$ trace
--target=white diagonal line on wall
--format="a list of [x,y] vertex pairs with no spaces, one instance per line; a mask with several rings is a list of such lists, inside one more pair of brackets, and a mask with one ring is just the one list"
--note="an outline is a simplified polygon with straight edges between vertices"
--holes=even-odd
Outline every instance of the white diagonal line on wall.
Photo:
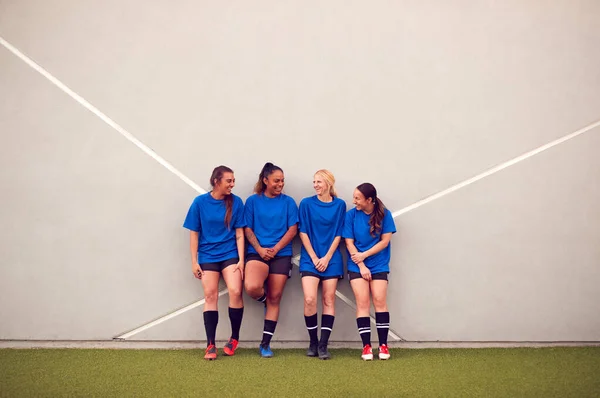
[[[193,309],[203,305],[206,301],[203,299],[174,311],[159,318],[118,336],[114,337],[114,339],[127,339],[150,328]],[[355,304],[346,296],[338,290],[336,290],[336,296],[340,298],[345,304],[354,309],[356,309]],[[402,337],[397,334],[394,330],[389,328],[389,336],[398,341],[405,341]],[[294,265],[299,266],[299,254],[293,257],[292,261]],[[226,295],[229,291],[225,288],[219,292],[219,296]],[[370,315],[371,323],[376,324],[376,321],[374,317]]]
[[585,127],[539,147],[489,169],[477,175],[452,186],[446,189],[431,195],[408,206],[392,213],[394,218],[424,205],[474,183],[480,180],[525,160],[555,146],[572,139],[588,131],[600,126],[600,120]]
[[[150,322],[136,328],[128,332],[122,334],[118,336],[114,337],[114,339],[126,339],[134,335],[144,331],[150,328],[166,321],[190,310],[196,308],[205,304],[205,298],[195,302],[172,312]],[[228,293],[227,288],[218,293],[219,297],[224,295]]]
[[86,100],[63,83],[30,58],[23,53],[0,36],[0,44],[48,80],[73,99],[131,142],[152,158],[195,190],[200,193],[205,193],[207,192],[189,178],[133,135]]

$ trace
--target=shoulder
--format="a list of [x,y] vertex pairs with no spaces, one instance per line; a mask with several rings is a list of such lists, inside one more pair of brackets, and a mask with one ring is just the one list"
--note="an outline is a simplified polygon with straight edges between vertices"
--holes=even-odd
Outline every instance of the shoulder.
[[233,198],[233,201],[235,205],[243,205],[243,203],[242,199],[238,196],[234,194],[231,194]]
[[384,213],[384,217],[394,218],[393,217],[393,216],[391,212],[388,208],[385,208]]
[[283,200],[288,203],[292,204],[293,203],[295,207],[296,206],[296,202],[294,198],[285,194],[281,194]]
[[307,206],[314,201],[314,196],[309,196],[311,197],[306,197],[301,200],[300,205],[301,206]]
[[202,203],[207,200],[209,194],[211,193],[206,193],[198,196],[194,199],[193,204],[195,204],[197,205]]
[[352,208],[346,212],[346,218],[351,219],[355,218],[356,212],[357,212],[356,208]]
[[336,197],[335,196],[334,201],[336,205],[337,206],[344,209],[345,212],[346,210],[346,203],[343,199]]
[[258,194],[254,194],[250,196],[246,199],[246,204],[250,204],[254,202],[254,200],[255,202],[258,196]]

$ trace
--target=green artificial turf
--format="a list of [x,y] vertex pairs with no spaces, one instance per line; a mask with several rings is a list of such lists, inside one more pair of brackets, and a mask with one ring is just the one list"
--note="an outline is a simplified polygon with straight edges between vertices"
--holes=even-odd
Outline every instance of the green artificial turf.
[[275,358],[261,360],[256,350],[239,349],[234,357],[221,356],[215,361],[204,361],[200,350],[173,350],[7,349],[0,350],[0,397],[122,396],[200,396],[275,397],[298,396],[317,397],[340,396],[383,397],[387,396],[440,397],[600,397],[600,347],[573,347],[565,348],[449,349],[391,349],[391,360],[363,362],[360,358],[360,351],[347,349],[331,350],[333,358],[328,361],[305,357],[304,350],[288,349],[275,350]]

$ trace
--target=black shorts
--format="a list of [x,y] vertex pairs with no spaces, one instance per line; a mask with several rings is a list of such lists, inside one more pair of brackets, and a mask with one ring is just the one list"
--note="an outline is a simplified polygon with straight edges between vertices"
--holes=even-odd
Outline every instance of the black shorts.
[[317,278],[322,281],[322,280],[337,279],[343,279],[343,274],[341,275],[327,276],[322,276],[316,273],[315,273],[308,271],[304,271],[300,273],[302,278],[303,277],[313,277]]
[[250,261],[258,261],[263,263],[269,266],[269,274],[279,274],[286,275],[291,279],[292,269],[293,265],[291,261],[292,256],[277,256],[270,260],[265,260],[260,257],[260,255],[252,253],[254,254],[248,254],[246,258],[246,264]]
[[239,258],[235,257],[237,258],[233,258],[214,263],[210,263],[200,264],[200,266],[203,271],[207,271],[220,272],[225,268],[231,265],[236,264],[239,262]]
[[[383,280],[388,281],[388,276],[389,272],[379,272],[381,273],[377,273],[371,274],[371,279],[374,280]],[[357,272],[348,272],[349,281],[350,280],[357,279],[359,278],[363,278],[361,274]]]

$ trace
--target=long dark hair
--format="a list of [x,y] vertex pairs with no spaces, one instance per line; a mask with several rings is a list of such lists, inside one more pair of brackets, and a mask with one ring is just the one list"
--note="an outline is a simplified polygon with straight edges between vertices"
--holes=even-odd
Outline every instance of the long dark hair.
[[381,200],[377,196],[377,191],[375,187],[370,183],[364,183],[359,185],[356,189],[360,191],[367,200],[371,198],[374,205],[374,209],[370,216],[369,222],[370,228],[370,235],[374,237],[382,230],[382,222],[384,217],[385,211],[385,206]]
[[267,162],[263,167],[259,175],[257,183],[255,184],[254,191],[257,194],[261,194],[266,190],[266,185],[263,181],[264,178],[268,178],[272,173],[276,171],[281,171],[283,174],[283,170],[279,167],[269,162]]
[[[233,170],[226,166],[222,165],[215,167],[210,178],[210,184],[214,189],[215,185],[215,180],[220,181],[223,177],[224,173],[233,173]],[[230,229],[233,207],[233,195],[225,195],[224,201],[226,208],[226,212],[224,222],[228,229]]]

